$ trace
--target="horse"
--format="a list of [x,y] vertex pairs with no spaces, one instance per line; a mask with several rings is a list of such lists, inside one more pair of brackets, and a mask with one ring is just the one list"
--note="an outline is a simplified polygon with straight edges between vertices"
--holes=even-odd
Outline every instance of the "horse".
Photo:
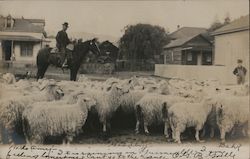
[[[69,59],[68,60],[68,67],[70,70],[70,80],[72,81],[76,81],[77,73],[81,65],[83,60],[86,56],[89,51],[93,52],[96,56],[100,54],[100,50],[98,46],[97,47],[96,39],[91,39],[93,40],[88,40],[84,42],[81,42],[74,44],[74,48],[71,52],[72,54],[71,58]],[[37,80],[43,78],[46,71],[49,65],[53,65],[60,68],[65,57],[66,56],[61,53],[51,53],[52,48],[48,47],[44,48],[40,49],[38,53],[37,58],[36,65],[37,63],[37,74],[36,76]],[[70,50],[67,49],[67,51],[71,51]]]

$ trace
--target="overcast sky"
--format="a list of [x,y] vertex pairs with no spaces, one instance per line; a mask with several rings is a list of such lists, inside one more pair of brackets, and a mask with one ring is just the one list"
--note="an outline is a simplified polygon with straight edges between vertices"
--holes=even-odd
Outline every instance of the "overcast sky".
[[46,30],[55,31],[61,29],[61,24],[65,21],[69,22],[70,26],[69,31],[77,32],[81,31],[84,32],[109,35],[120,37],[123,33],[123,29],[127,24],[148,23],[155,25],[160,25],[171,32],[176,30],[177,25],[183,26],[204,27],[209,27],[210,24],[217,19],[222,21],[227,14],[233,19],[249,14],[249,0],[188,0],[142,1],[73,1],[14,1],[0,1],[0,14],[5,15],[11,14],[16,17],[24,16],[26,18],[42,18],[46,20]]

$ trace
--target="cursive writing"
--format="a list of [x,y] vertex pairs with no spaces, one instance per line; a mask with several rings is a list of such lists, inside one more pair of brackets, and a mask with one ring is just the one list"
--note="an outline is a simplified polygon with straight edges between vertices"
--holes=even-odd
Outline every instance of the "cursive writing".
[[6,155],[6,159],[69,159],[141,159],[139,158],[148,159],[211,159],[218,158],[225,159],[223,158],[231,159],[235,159],[240,153],[240,149],[241,145],[237,144],[224,146],[220,145],[214,149],[210,147],[205,146],[187,147],[177,146],[172,148],[165,145],[159,147],[151,146],[144,144],[117,144],[113,144],[108,146],[87,146],[81,145],[80,147],[74,146],[70,146],[66,147],[51,145],[11,145],[8,149],[8,151]]

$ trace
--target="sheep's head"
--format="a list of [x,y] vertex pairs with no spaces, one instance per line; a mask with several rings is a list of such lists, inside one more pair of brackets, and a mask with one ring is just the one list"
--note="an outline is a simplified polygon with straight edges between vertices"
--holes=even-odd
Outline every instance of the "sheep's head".
[[62,89],[57,85],[53,84],[49,84],[42,89],[41,90],[46,92],[50,100],[57,100],[61,99],[64,95],[64,93]]
[[78,96],[78,104],[80,104],[80,106],[85,107],[89,110],[90,110],[96,106],[96,104],[97,104],[95,99],[89,97],[83,94],[79,95]]
[[118,82],[113,82],[111,85],[106,88],[106,91],[115,93],[116,96],[120,96],[125,94],[129,92],[129,88],[131,88],[127,85],[121,84],[116,83]]

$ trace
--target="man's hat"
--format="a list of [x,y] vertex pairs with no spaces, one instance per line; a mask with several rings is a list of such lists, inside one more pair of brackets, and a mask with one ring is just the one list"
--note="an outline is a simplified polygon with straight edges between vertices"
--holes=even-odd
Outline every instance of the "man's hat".
[[240,58],[239,60],[238,58],[237,63],[242,63],[243,62]]
[[65,22],[61,25],[63,25],[67,27],[68,27],[68,22]]

